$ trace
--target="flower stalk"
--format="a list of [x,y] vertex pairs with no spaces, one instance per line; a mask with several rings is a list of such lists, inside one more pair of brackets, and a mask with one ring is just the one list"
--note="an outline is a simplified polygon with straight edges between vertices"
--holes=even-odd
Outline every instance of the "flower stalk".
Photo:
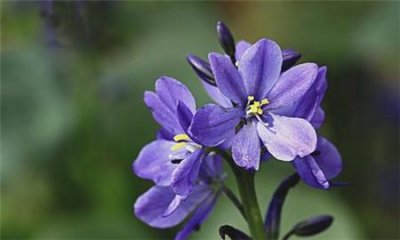
[[261,239],[266,239],[266,236],[263,224],[263,220],[261,215],[259,206],[256,194],[254,180],[255,180],[254,176],[254,172],[251,172],[235,167],[236,170],[234,170],[236,179],[240,194],[245,214],[246,214],[248,227],[252,238],[256,240]]

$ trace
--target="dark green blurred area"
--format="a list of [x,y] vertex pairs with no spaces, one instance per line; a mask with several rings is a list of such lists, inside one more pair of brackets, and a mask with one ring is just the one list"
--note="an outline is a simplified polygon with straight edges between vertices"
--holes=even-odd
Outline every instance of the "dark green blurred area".
[[[131,174],[131,163],[142,146],[153,139],[158,128],[142,101],[143,91],[154,89],[154,82],[160,75],[169,75],[187,84],[198,100],[198,105],[210,102],[184,58],[190,52],[205,58],[210,51],[220,51],[214,31],[216,20],[223,20],[233,31],[237,39],[245,39],[253,42],[262,37],[274,39],[284,48],[294,48],[303,54],[302,62],[311,61],[328,66],[329,89],[324,102],[328,120],[320,132],[333,141],[341,152],[344,162],[344,171],[338,180],[351,182],[351,186],[324,191],[315,190],[302,184],[289,195],[283,216],[283,233],[298,221],[316,214],[333,214],[336,218],[334,225],[329,231],[312,239],[399,239],[399,50],[399,2],[200,2],[70,2],[1,2],[1,239],[86,239],[90,238],[127,239],[172,238],[179,227],[171,230],[154,230],[137,220],[132,213],[132,203],[152,184]],[[220,225],[229,224],[247,231],[246,226],[227,199],[222,198],[214,211],[199,233],[192,235],[197,239],[218,239],[217,230]],[[289,163],[275,161],[264,164],[257,178],[260,206],[265,210],[271,193],[280,180],[293,171]],[[228,176],[228,181],[233,186],[232,177]]]

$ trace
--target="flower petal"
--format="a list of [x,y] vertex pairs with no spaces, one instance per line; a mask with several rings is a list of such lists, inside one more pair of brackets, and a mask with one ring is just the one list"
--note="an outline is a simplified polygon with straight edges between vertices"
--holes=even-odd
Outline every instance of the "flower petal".
[[234,102],[238,104],[244,105],[247,101],[247,97],[244,84],[239,73],[233,64],[228,56],[215,53],[209,53],[209,59],[211,68],[216,80],[217,85],[221,92],[227,97]]
[[203,145],[208,146],[216,146],[220,144],[228,138],[233,136],[235,132],[235,127],[239,124],[243,111],[236,108],[224,109],[217,105],[213,104],[208,104],[199,109],[194,116],[192,123],[189,129],[190,134],[195,140]]
[[220,179],[223,174],[223,165],[221,156],[216,154],[215,152],[209,152],[205,157],[202,164],[201,169],[202,176],[206,177],[210,177]]
[[240,59],[238,69],[242,76],[247,92],[247,96],[255,96],[256,99],[261,100],[269,93],[278,80],[281,71],[282,61],[282,52],[279,46],[273,41],[265,39],[261,39],[245,51]]
[[169,77],[163,76],[156,81],[156,91],[160,99],[171,111],[175,113],[179,101],[183,102],[193,113],[196,108],[194,97],[186,86],[180,82],[174,79]]
[[313,156],[309,155],[310,156],[306,156],[303,158],[299,158],[299,157],[294,160],[293,163],[299,175],[305,183],[306,183],[311,186],[321,189],[328,189],[330,185],[329,182],[324,173],[316,161]]
[[258,133],[270,154],[279,160],[286,161],[291,161],[297,156],[303,157],[313,152],[316,147],[317,138],[315,130],[309,122],[303,119],[286,117],[270,114],[272,119],[268,122],[268,126],[261,122],[257,124]]
[[315,81],[299,103],[297,107],[296,106],[295,117],[303,118],[309,121],[313,118],[318,108],[319,108],[326,91],[327,85],[326,75],[327,69],[326,67],[322,67],[318,69],[318,73]]
[[166,186],[170,184],[171,180],[172,173],[175,169],[176,165],[170,162],[169,156],[171,153],[171,148],[175,143],[171,141],[161,140],[156,140],[147,145],[143,147],[139,154],[137,158],[133,163],[133,169],[136,175],[142,178],[147,179],[154,181],[157,185]]
[[193,114],[189,108],[183,102],[179,101],[177,108],[177,116],[182,128],[183,128],[184,131],[187,132],[193,118]]
[[159,140],[164,140],[173,141],[174,134],[170,133],[169,131],[164,128],[159,129],[156,135],[156,139]]
[[144,222],[153,227],[162,228],[166,228],[174,226],[181,222],[202,202],[211,194],[207,185],[199,185],[194,190],[190,196],[184,200],[180,201],[179,206],[170,214],[166,217],[164,214],[176,195],[170,187],[154,186],[138,198],[134,205],[134,212],[137,217]]
[[204,88],[212,100],[219,105],[225,108],[230,108],[232,107],[232,103],[229,98],[228,98],[216,87],[203,81],[202,82]]
[[296,66],[283,73],[279,79],[277,83],[273,88],[268,96],[270,103],[266,108],[271,110],[276,114],[284,114],[280,112],[286,108],[284,107],[291,106],[302,98],[310,88],[314,82],[316,78],[318,71],[318,65],[311,63],[305,63]]
[[237,61],[240,61],[240,59],[245,51],[250,47],[251,47],[251,44],[249,42],[242,40],[240,41],[236,44],[236,48],[235,57]]
[[232,152],[233,158],[238,166],[248,169],[253,169],[258,170],[259,166],[260,158],[260,142],[259,138],[257,134],[256,123],[254,122],[248,122],[248,124],[244,125],[242,129],[238,132],[234,138],[232,146]]
[[175,240],[183,240],[187,239],[192,232],[198,229],[199,229],[200,226],[208,216],[211,211],[215,205],[218,196],[213,194],[208,197],[204,201],[196,210],[191,218],[178,233],[175,238]]
[[325,120],[325,113],[321,107],[318,107],[315,112],[310,122],[316,129],[320,128]]
[[318,151],[318,154],[314,154],[314,157],[316,161],[328,179],[331,179],[337,176],[342,170],[342,160],[340,155],[338,151],[334,145],[329,141],[326,138],[319,136],[318,139],[316,151]]
[[197,150],[191,154],[187,158],[180,162],[173,174],[172,179],[172,183],[171,185],[173,190],[178,194],[183,196],[187,196],[192,190],[195,184],[198,179],[200,167],[203,161],[204,153],[202,150]]
[[144,99],[145,103],[150,110],[151,110],[153,117],[157,122],[158,123],[169,132],[173,133],[175,135],[183,132],[183,130],[177,118],[176,113],[177,112],[173,111],[166,107],[165,103],[162,102],[159,97],[156,93],[150,91],[146,91],[144,95]]

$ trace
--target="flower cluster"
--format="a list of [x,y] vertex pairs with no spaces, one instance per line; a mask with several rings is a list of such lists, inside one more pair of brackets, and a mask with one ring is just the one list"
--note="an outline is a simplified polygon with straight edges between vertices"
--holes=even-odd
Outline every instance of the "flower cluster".
[[[174,226],[190,217],[182,230],[177,234],[176,239],[186,239],[192,231],[198,229],[213,207],[219,195],[223,192],[227,193],[223,182],[224,176],[222,165],[223,158],[229,161],[230,165],[238,171],[256,172],[263,161],[272,158],[282,161],[292,162],[298,176],[308,185],[322,189],[329,189],[333,183],[329,181],[340,173],[342,166],[340,155],[332,143],[317,134],[317,129],[324,123],[325,116],[321,103],[327,88],[326,67],[321,67],[314,63],[304,63],[295,65],[302,55],[291,49],[282,50],[276,42],[268,39],[262,39],[253,44],[244,41],[234,42],[232,35],[223,23],[219,21],[217,28],[219,40],[226,54],[210,53],[207,61],[193,55],[188,55],[187,60],[202,82],[205,90],[215,103],[210,104],[197,108],[194,97],[186,86],[171,77],[161,77],[156,82],[154,91],[145,91],[144,102],[151,111],[154,118],[161,127],[156,140],[143,147],[133,164],[133,171],[139,177],[153,181],[155,186],[139,197],[134,205],[135,216],[151,226],[163,229]],[[240,207],[238,200],[231,196],[234,201]]]

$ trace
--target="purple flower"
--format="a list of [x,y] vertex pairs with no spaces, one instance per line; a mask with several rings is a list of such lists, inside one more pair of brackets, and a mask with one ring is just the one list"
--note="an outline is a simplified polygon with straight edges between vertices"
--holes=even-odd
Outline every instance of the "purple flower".
[[191,122],[196,107],[194,98],[186,86],[174,79],[167,77],[162,77],[156,81],[156,92],[146,91],[144,98],[146,104],[151,110],[154,118],[163,128],[160,133],[158,139],[150,143],[143,147],[133,165],[133,169],[136,175],[143,178],[152,180],[156,185],[164,187],[170,187],[174,193],[184,196],[188,195],[192,190],[198,178],[200,168],[204,158],[207,154],[201,145],[194,141],[193,137],[187,130]]
[[341,172],[342,168],[342,160],[339,153],[334,145],[324,137],[319,136],[318,138],[316,150],[311,154],[302,158],[298,157],[292,162],[302,180],[307,184],[313,187],[321,189],[328,189],[331,185],[329,180],[337,176]]
[[228,56],[215,53],[209,54],[209,60],[219,91],[232,102],[232,107],[209,104],[198,110],[188,131],[201,143],[206,146],[217,146],[228,139],[232,138],[232,154],[236,164],[247,169],[258,169],[259,165],[261,144],[260,139],[271,155],[280,160],[291,161],[298,156],[303,157],[308,155],[315,150],[317,138],[314,128],[308,121],[302,118],[294,117],[298,103],[308,91],[315,81],[318,73],[318,65],[311,63],[304,63],[291,68],[281,74],[282,63],[283,59],[281,49],[274,41],[262,39],[248,48],[239,42],[236,52],[237,56],[237,69]]
[[167,228],[172,227],[180,223],[192,213],[191,217],[180,232],[177,234],[175,239],[186,239],[194,230],[198,229],[200,225],[208,216],[215,204],[217,199],[221,192],[221,183],[223,176],[221,159],[215,155],[210,154],[205,158],[200,170],[200,176],[194,187],[192,192],[188,195],[184,197],[177,195],[171,187],[165,186],[154,186],[138,198],[134,206],[135,215],[141,220],[153,227],[160,228]]

